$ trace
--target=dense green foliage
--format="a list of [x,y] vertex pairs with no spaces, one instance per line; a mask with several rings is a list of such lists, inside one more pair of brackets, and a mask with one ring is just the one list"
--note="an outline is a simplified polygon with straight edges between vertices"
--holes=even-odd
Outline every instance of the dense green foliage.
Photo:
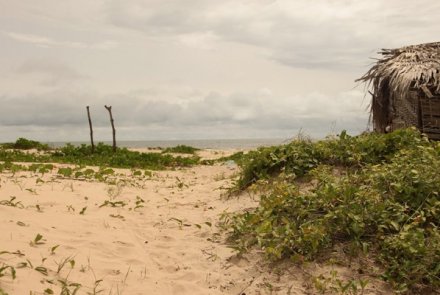
[[178,145],[174,147],[170,147],[163,150],[163,153],[174,153],[191,154],[196,154],[194,153],[200,149],[191,146],[183,145]]
[[336,165],[359,168],[368,164],[373,164],[388,160],[393,157],[396,152],[403,148],[411,148],[417,145],[420,140],[420,135],[414,130],[400,130],[390,134],[378,134],[374,133],[366,134],[354,137],[348,135],[344,132],[337,137],[317,142],[299,139],[285,145],[270,147],[264,147],[249,153],[240,162],[243,168],[243,172],[237,184],[239,189],[243,189],[260,179],[263,179],[281,172],[293,174],[297,177],[303,176],[312,169],[323,164]]
[[[289,257],[296,260],[311,260],[337,245],[346,248],[348,253],[356,254],[363,253],[375,258],[385,269],[383,278],[391,282],[396,289],[403,291],[416,286],[427,286],[440,289],[440,144],[423,138],[417,131],[410,129],[387,134],[367,134],[355,137],[351,137],[344,133],[337,138],[318,142],[296,141],[284,146],[261,149],[250,154],[244,163],[243,172],[239,183],[242,187],[259,179],[281,173],[280,177],[271,182],[271,190],[261,198],[259,207],[252,211],[225,217],[224,223],[232,228],[231,238],[237,250],[244,251],[256,245],[264,250],[271,257],[277,259]],[[300,176],[309,181],[311,188],[302,190],[299,183],[291,180]]]
[[31,140],[29,140],[25,138],[18,138],[15,143],[6,143],[2,144],[3,147],[9,149],[18,149],[27,150],[31,149],[44,150],[48,150],[50,149],[48,145],[47,144],[43,144],[37,141]]
[[79,146],[75,146],[68,144],[62,148],[46,154],[37,154],[25,153],[19,150],[14,150],[0,149],[0,161],[13,162],[29,162],[52,163],[68,163],[82,165],[100,166],[120,168],[158,169],[195,165],[199,162],[199,158],[195,156],[191,157],[175,157],[171,155],[156,153],[142,153],[134,151],[130,151],[125,148],[118,148],[114,153],[111,146],[100,143],[95,148],[95,150],[92,154],[91,146],[83,144]]

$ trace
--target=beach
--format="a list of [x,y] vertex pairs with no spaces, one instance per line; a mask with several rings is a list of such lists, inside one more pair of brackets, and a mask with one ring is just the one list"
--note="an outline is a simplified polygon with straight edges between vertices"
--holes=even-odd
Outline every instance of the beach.
[[[56,164],[42,173],[29,171],[6,172],[0,173],[0,230],[2,234],[0,265],[13,266],[15,280],[12,275],[12,268],[6,268],[0,280],[2,289],[9,294],[211,294],[314,294],[309,272],[316,274],[329,272],[333,267],[313,263],[305,267],[282,263],[273,264],[258,250],[241,256],[228,244],[226,235],[219,222],[227,212],[235,212],[256,208],[259,197],[246,192],[238,196],[228,197],[227,191],[240,169],[233,161],[209,165],[198,165],[188,168],[160,171],[148,171],[142,174],[130,169],[115,169],[109,177],[98,179],[66,177],[56,173],[61,168],[74,167],[66,164]],[[204,158],[212,159],[231,154],[237,150],[204,150],[197,153]],[[381,294],[373,284],[368,294]],[[101,171],[96,167],[83,167],[92,171]],[[341,274],[348,269],[340,268]]]

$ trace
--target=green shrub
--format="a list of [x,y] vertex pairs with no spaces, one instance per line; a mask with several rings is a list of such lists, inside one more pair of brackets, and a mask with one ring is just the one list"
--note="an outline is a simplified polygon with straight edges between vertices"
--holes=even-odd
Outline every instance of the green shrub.
[[27,150],[31,149],[44,150],[48,150],[50,149],[48,145],[47,144],[43,144],[37,141],[31,140],[29,140],[25,138],[18,138],[15,143],[8,143],[2,144],[3,147],[9,149],[18,149]]
[[263,179],[278,174],[282,171],[289,174],[293,174],[297,177],[304,176],[307,172],[321,164],[329,164],[339,166],[353,167],[358,168],[370,164],[378,164],[388,160],[393,157],[395,153],[404,147],[409,148],[414,147],[423,142],[422,137],[418,131],[414,129],[406,129],[387,134],[368,133],[353,137],[343,132],[339,136],[318,142],[302,139],[295,140],[288,144],[279,146],[261,148],[256,151],[251,151],[245,156],[241,162],[243,172],[237,183],[237,189],[243,189],[260,179]]
[[[263,149],[258,151],[258,157],[244,165],[243,174],[252,174],[257,178],[266,177],[278,171],[288,171],[298,176],[305,175],[316,183],[313,189],[303,193],[290,179],[280,178],[271,184],[271,191],[262,197],[256,210],[224,217],[224,223],[231,228],[231,238],[237,251],[245,251],[254,246],[260,247],[273,259],[289,258],[303,260],[312,260],[336,245],[346,246],[352,254],[363,252],[375,258],[385,269],[384,279],[390,281],[397,290],[404,290],[419,285],[440,288],[440,164],[440,144],[423,139],[415,130],[403,130],[390,134],[372,134],[353,137],[342,135],[337,138],[319,142],[298,142],[278,148]],[[336,168],[339,172],[342,176],[335,175]]]
[[194,153],[200,149],[193,147],[185,145],[178,145],[174,147],[170,147],[163,150],[162,153],[174,153],[191,154],[196,154]]

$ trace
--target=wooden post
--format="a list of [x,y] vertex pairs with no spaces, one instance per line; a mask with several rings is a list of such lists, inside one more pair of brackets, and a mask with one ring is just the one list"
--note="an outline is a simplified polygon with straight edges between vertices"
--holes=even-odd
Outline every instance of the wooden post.
[[91,118],[89,108],[89,106],[87,106],[86,109],[87,109],[88,121],[89,121],[90,133],[91,145],[92,153],[94,153],[95,148],[94,144],[93,135],[93,131]]
[[110,120],[112,128],[113,140],[113,152],[116,152],[116,140],[115,135],[116,137],[116,131],[114,125],[114,120],[113,118],[111,108],[112,110],[112,106],[109,106],[105,105],[105,107],[108,111],[110,116]]

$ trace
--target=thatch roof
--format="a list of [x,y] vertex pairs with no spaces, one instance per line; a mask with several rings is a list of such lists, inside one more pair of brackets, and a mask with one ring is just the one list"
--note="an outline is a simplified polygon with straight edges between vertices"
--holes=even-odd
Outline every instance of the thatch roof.
[[373,66],[366,74],[356,81],[366,82],[371,89],[373,97],[371,106],[371,110],[373,115],[373,122],[381,127],[387,123],[388,118],[386,113],[387,109],[391,108],[395,101],[401,99],[408,97],[410,90],[414,89],[427,88],[432,92],[440,94],[440,42],[408,46],[395,49],[383,49],[379,52],[383,57],[376,62]]

